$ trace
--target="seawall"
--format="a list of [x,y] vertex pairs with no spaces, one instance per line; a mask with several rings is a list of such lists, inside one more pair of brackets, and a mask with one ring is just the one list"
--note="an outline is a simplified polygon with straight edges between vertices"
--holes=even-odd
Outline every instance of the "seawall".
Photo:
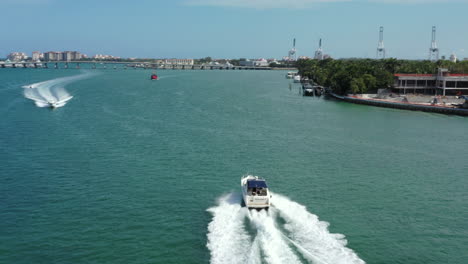
[[400,109],[407,110],[418,111],[431,112],[445,114],[455,115],[468,116],[468,109],[457,108],[451,107],[438,106],[426,105],[407,103],[402,103],[383,101],[380,100],[364,99],[347,96],[341,96],[333,93],[329,93],[330,96],[336,99],[352,103],[367,105],[381,107]]

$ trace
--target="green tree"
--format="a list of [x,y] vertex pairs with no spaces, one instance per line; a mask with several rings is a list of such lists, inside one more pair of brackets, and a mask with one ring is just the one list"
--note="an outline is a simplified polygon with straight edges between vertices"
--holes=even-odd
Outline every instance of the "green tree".
[[359,93],[363,93],[368,90],[363,79],[361,78],[353,78],[350,82],[349,86],[351,90],[354,94]]
[[361,90],[362,93],[364,93],[368,91],[374,91],[377,87],[377,78],[370,74],[367,74],[367,73],[362,76],[362,79],[365,85],[365,90]]

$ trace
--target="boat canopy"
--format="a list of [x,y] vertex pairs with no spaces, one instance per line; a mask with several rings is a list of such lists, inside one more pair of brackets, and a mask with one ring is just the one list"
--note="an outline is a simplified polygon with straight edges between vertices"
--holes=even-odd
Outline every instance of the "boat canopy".
[[247,182],[247,187],[250,188],[268,188],[265,181],[263,180],[250,180],[248,181]]

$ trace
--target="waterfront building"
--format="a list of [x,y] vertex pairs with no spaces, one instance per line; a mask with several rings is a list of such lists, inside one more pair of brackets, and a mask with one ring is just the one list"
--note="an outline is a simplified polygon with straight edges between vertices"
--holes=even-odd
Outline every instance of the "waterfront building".
[[63,56],[62,52],[54,51],[44,52],[44,60],[47,61],[61,61],[63,60]]
[[164,59],[164,64],[175,65],[194,65],[194,60],[192,59],[179,59],[174,58],[170,59]]
[[81,53],[76,51],[66,51],[62,52],[56,51],[48,51],[50,52],[45,52],[43,55],[43,59],[46,61],[67,61],[80,60],[82,57]]
[[407,92],[420,93],[428,93],[444,95],[461,93],[466,94],[468,93],[468,74],[452,74],[446,69],[439,69],[437,74],[395,74],[395,81],[394,88],[397,92],[406,94]]
[[55,60],[55,53],[53,52],[45,52],[44,55],[44,60],[46,61],[50,61]]
[[74,51],[66,51],[62,52],[62,57],[64,61],[68,61],[79,60],[82,58],[82,54],[80,52]]
[[239,61],[239,65],[241,66],[256,67],[265,67],[269,66],[269,64],[267,60],[262,58],[261,59],[255,60],[243,60]]
[[269,64],[273,64],[271,63],[276,64],[278,65],[281,64],[280,62],[273,58],[271,59],[269,59],[267,60]]
[[97,54],[93,56],[93,59],[104,60],[112,60],[119,59],[122,57],[118,57],[110,55]]
[[71,51],[66,51],[62,53],[63,60],[66,61],[72,61],[73,59],[73,55]]
[[33,61],[37,61],[43,59],[43,54],[41,52],[37,51],[33,51],[32,54],[32,59]]
[[233,63],[232,65],[228,60],[220,60],[220,62],[216,61],[212,61],[207,63],[203,63],[202,66],[207,66],[209,67],[214,66],[226,68],[234,67]]
[[29,57],[23,52],[11,52],[7,57],[10,61],[15,62],[26,60]]
[[244,60],[240,60],[239,63],[240,66],[254,66],[254,65],[253,61],[252,61],[248,59]]

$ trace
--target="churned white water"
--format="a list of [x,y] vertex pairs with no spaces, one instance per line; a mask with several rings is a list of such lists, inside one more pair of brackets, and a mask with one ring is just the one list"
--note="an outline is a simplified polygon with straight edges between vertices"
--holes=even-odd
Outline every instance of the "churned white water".
[[279,194],[273,194],[274,199],[272,201],[274,208],[278,211],[280,216],[286,221],[284,227],[289,233],[289,238],[298,246],[301,251],[306,251],[304,257],[314,262],[331,264],[358,263],[365,263],[352,250],[346,247],[347,242],[344,235],[330,233],[328,229],[329,223],[319,220],[317,216],[307,211],[306,207],[295,202]]
[[231,193],[221,197],[216,206],[207,210],[214,215],[208,226],[208,242],[207,246],[211,254],[211,263],[215,264],[230,263],[270,263],[274,264],[287,263],[304,263],[337,264],[361,264],[365,262],[359,258],[355,252],[346,246],[347,242],[344,235],[330,233],[328,229],[328,223],[319,220],[317,216],[307,211],[306,207],[278,194],[273,194],[272,205],[269,211],[261,210],[249,210],[245,207],[241,207],[242,196],[238,193]]
[[[218,206],[208,209],[209,212],[213,214],[213,220],[208,226],[208,242],[207,246],[211,252],[211,259],[212,263],[220,264],[223,263],[240,263],[238,264],[248,263],[251,258],[250,253],[256,251],[252,246],[252,243],[249,235],[244,226],[244,222],[249,210],[245,208],[241,207],[241,196],[233,194],[229,194],[220,198],[218,202]],[[258,256],[258,254],[254,254],[254,258]]]
[[64,87],[68,84],[80,80],[88,78],[94,75],[93,73],[85,72],[76,76],[63,77],[41,82],[31,84],[23,86],[24,90],[23,94],[27,98],[34,101],[35,105],[39,107],[47,107],[51,105],[49,104],[54,104],[55,107],[61,107],[65,105],[69,100],[73,98]]

